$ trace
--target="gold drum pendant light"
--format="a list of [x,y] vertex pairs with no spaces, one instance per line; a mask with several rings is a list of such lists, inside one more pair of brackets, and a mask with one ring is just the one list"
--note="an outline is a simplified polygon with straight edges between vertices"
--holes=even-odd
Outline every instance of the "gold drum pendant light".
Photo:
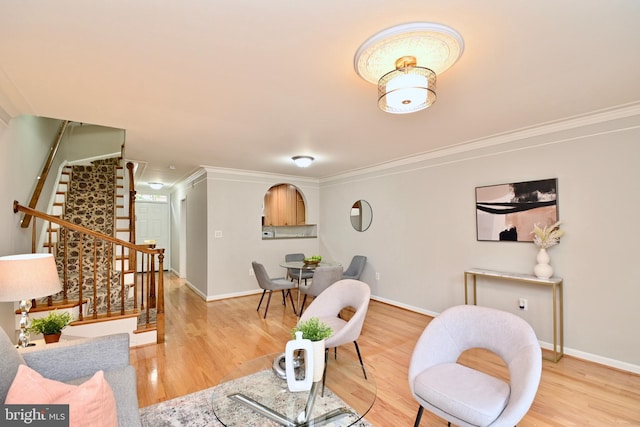
[[427,108],[436,101],[436,75],[431,69],[424,67],[418,67],[416,64],[416,58],[412,56],[405,56],[398,59],[395,64],[396,69],[382,76],[378,82],[378,107],[383,111],[400,114],[417,111]]
[[448,26],[426,22],[415,22],[399,25],[379,32],[364,42],[357,51],[354,60],[354,67],[358,75],[370,82],[378,85],[378,106],[382,111],[398,114],[410,113],[427,108],[436,101],[436,75],[442,73],[455,63],[462,54],[465,45],[460,34]]

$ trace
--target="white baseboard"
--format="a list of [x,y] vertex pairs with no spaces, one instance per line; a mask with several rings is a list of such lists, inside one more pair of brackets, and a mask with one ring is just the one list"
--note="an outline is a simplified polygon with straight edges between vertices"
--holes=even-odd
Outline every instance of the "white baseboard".
[[180,279],[184,279],[185,278],[179,271],[174,268],[170,268],[169,270]]
[[[637,365],[595,354],[589,353],[574,349],[565,347],[564,350],[564,354],[581,359],[600,364],[617,369],[630,372],[637,374],[640,374],[640,365]],[[426,310],[416,307],[372,295],[371,299],[404,309],[433,317],[437,316],[439,313]],[[544,349],[553,350],[553,344],[543,341],[539,341],[542,348]]]
[[207,300],[207,296],[203,293],[200,290],[187,280],[185,280],[184,283],[194,292],[204,300],[206,301]]
[[636,374],[640,374],[640,366],[626,362],[613,359],[598,355],[585,352],[578,350],[565,347],[564,351],[565,355],[567,355],[592,362],[604,365],[621,370],[631,372]]
[[262,289],[257,289],[246,291],[230,293],[213,295],[206,295],[200,290],[192,284],[189,281],[185,280],[185,284],[199,296],[207,302],[237,297],[252,295],[262,292]]
[[371,299],[388,304],[393,306],[402,308],[410,311],[415,312],[433,317],[435,317],[440,313],[427,310],[417,307],[401,303],[395,302],[397,301],[387,299],[372,295]]
[[233,293],[221,294],[213,296],[207,296],[206,299],[207,302],[225,299],[230,298],[245,296],[258,294],[262,292],[262,289],[255,289],[257,290],[246,291]]

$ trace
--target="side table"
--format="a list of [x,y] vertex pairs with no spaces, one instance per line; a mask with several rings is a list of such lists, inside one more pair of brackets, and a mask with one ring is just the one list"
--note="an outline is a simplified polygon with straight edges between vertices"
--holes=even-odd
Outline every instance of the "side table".
[[552,287],[552,293],[553,331],[553,356],[547,359],[556,362],[562,358],[564,354],[563,315],[563,293],[562,289],[563,279],[558,277],[552,277],[548,279],[542,279],[532,275],[487,270],[474,268],[464,272],[464,280],[465,304],[468,304],[468,277],[472,277],[473,304],[477,305],[477,277],[493,278],[517,282],[521,282]]

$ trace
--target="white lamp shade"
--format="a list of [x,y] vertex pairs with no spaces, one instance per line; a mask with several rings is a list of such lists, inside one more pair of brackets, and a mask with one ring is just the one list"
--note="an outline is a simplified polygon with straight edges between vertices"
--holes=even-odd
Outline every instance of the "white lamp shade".
[[403,114],[415,112],[426,108],[433,104],[437,99],[436,92],[436,76],[434,72],[428,68],[408,66],[408,67],[394,70],[381,77],[378,83],[378,107],[383,111],[396,114]]
[[294,156],[292,158],[295,164],[299,167],[304,168],[310,166],[314,159],[313,157],[309,156]]
[[62,289],[55,261],[52,254],[37,253],[35,254],[29,254],[15,255],[0,257],[0,301],[18,301],[27,299],[38,298],[54,294],[58,292]]
[[389,81],[386,85],[387,94],[386,99],[387,105],[391,108],[401,108],[405,105],[410,105],[415,106],[426,103],[428,91],[427,90],[428,85],[426,77],[414,74],[402,74]]

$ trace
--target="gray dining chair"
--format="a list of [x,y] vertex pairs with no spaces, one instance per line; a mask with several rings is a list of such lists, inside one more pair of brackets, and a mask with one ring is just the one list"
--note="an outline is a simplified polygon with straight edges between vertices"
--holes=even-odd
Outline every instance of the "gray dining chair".
[[[256,279],[259,285],[263,290],[257,309],[258,312],[259,310],[266,292],[269,291],[269,294],[263,318],[266,318],[273,290],[278,290],[282,291],[283,299],[283,305],[286,305],[286,301],[285,290],[289,291],[295,287],[295,284],[283,277],[279,278],[270,278],[267,273],[265,267],[261,264],[253,260],[252,265]],[[294,313],[297,315],[296,308],[291,293],[287,292],[289,296]]]
[[[312,279],[314,272],[309,270],[305,270],[295,269],[289,268],[287,273],[290,278],[298,282],[298,286],[303,279],[306,285],[308,279]],[[294,262],[296,261],[303,262],[305,257],[304,253],[294,253],[290,254],[285,254],[285,262]]]
[[[418,427],[424,408],[451,423],[461,426],[514,426],[524,417],[534,400],[540,382],[542,365],[540,345],[532,328],[526,321],[514,314],[491,308],[472,305],[462,305],[447,309],[429,323],[418,340],[411,358],[408,375],[410,390],[420,406],[413,427]],[[465,351],[474,348],[481,348],[489,350],[501,358],[510,373],[507,381],[458,363],[459,356]]]
[[304,293],[302,304],[299,308],[300,315],[302,314],[308,296],[316,297],[319,295],[331,285],[336,282],[342,279],[343,271],[342,266],[321,266],[316,268],[313,274],[313,278],[310,284],[305,283],[304,285],[300,284],[299,289],[300,292]]
[[357,255],[353,257],[349,266],[343,273],[343,279],[347,279],[360,280],[360,277],[364,269],[366,263],[367,257],[365,256]]

